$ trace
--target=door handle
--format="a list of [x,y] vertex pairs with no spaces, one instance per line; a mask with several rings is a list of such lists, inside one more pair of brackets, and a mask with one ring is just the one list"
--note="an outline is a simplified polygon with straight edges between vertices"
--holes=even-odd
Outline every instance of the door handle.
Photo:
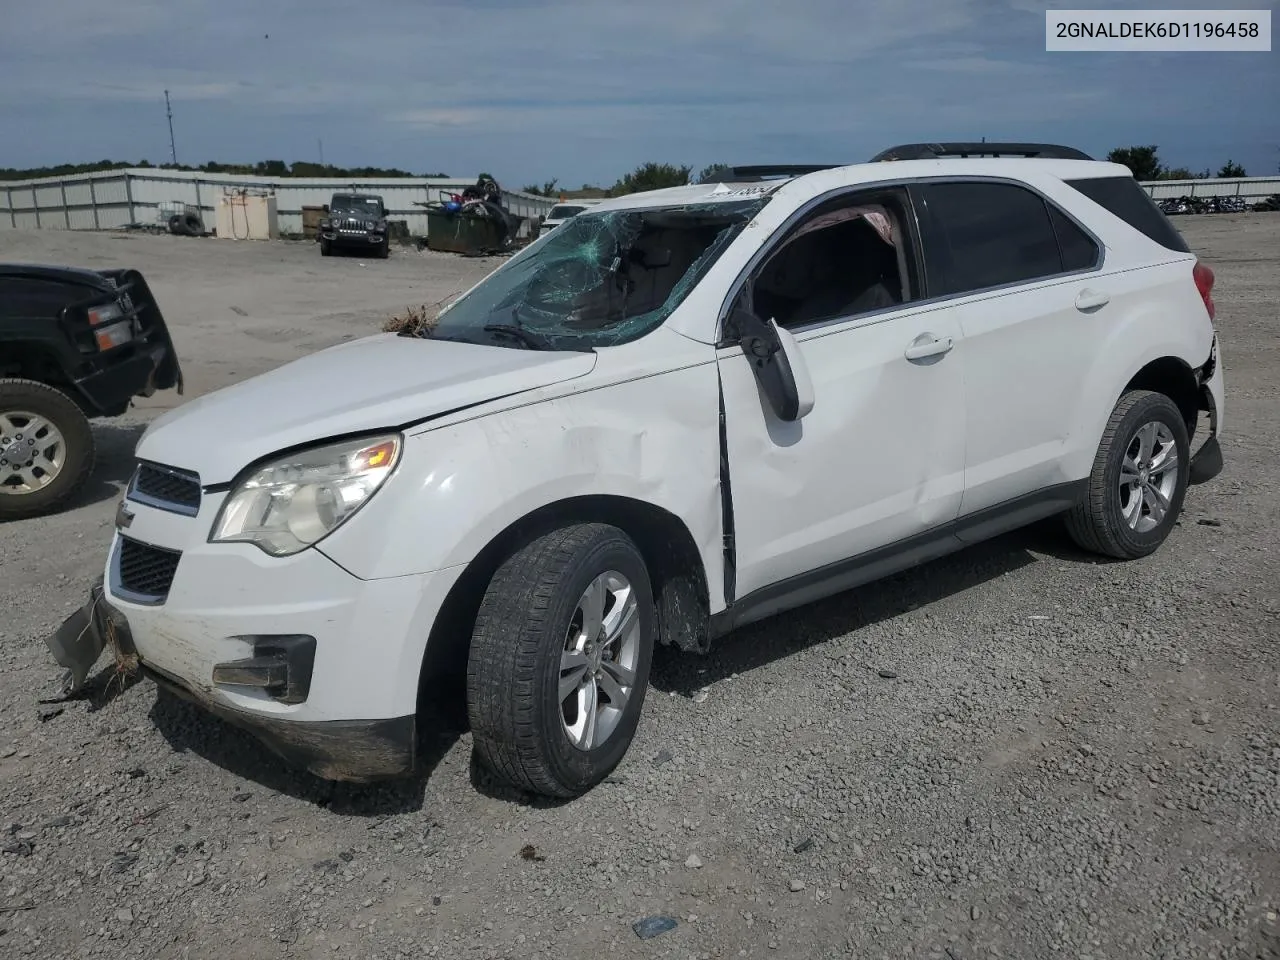
[[1083,311],[1102,307],[1109,303],[1110,298],[1107,293],[1086,289],[1080,292],[1075,301],[1076,308]]
[[947,354],[953,348],[954,342],[951,337],[933,338],[927,333],[916,339],[904,352],[904,356],[910,361],[916,361]]

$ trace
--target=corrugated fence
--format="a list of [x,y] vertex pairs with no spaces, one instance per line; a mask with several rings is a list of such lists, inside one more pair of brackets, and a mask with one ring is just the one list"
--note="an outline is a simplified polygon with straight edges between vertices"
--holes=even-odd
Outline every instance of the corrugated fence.
[[[363,192],[381,194],[393,219],[406,220],[411,233],[422,236],[427,232],[425,209],[416,203],[441,201],[473,184],[475,180],[428,178],[373,178],[353,181],[335,178],[278,178],[133,168],[25,181],[0,181],[0,228],[113,229],[136,223],[163,223],[162,211],[179,204],[198,208],[207,228],[212,228],[220,195],[241,190],[275,193],[281,232],[302,233],[302,207],[326,205],[334,192]],[[516,217],[543,216],[557,201],[509,189],[503,193],[506,206]]]
[[[294,179],[133,168],[57,178],[0,182],[0,228],[111,229],[135,223],[162,223],[162,210],[181,204],[198,208],[207,227],[212,227],[218,198],[224,193],[242,190],[275,192],[281,231],[302,233],[302,207],[326,204],[334,192],[351,191],[381,194],[394,219],[406,219],[411,234],[425,236],[427,231],[425,209],[417,203],[441,201],[476,181],[432,178],[388,178],[351,181],[334,178]],[[1144,182],[1143,187],[1156,199],[1183,197],[1238,196],[1257,200],[1280,192],[1280,177],[1241,178]],[[518,191],[505,191],[506,205],[514,215],[531,218],[544,215],[556,201]]]

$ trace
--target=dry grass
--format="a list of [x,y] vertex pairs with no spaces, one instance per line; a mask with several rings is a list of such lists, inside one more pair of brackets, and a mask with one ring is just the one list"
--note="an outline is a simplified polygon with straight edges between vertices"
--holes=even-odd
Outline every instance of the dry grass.
[[115,664],[115,671],[108,686],[109,692],[111,683],[118,683],[120,691],[123,691],[125,683],[138,671],[139,663],[136,653],[124,651],[119,642],[114,621],[109,617],[106,617],[106,639],[111,649]]
[[438,321],[439,315],[445,306],[459,294],[455,292],[441,300],[431,304],[424,304],[418,307],[407,307],[406,310],[389,318],[382,326],[383,332],[392,332],[418,336],[429,335],[434,329]]

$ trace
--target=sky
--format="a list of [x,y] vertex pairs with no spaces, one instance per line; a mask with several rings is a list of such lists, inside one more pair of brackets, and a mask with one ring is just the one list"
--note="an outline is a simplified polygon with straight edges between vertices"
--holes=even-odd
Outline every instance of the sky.
[[[562,188],[610,183],[642,162],[709,163],[856,163],[895,143],[946,140],[1027,140],[1069,144],[1100,158],[1116,145],[1155,144],[1166,165],[1216,170],[1231,158],[1257,176],[1280,170],[1280,53],[1046,53],[1045,9],[1087,4],[999,0],[597,0],[366,0],[42,0],[8,4],[0,16],[0,168],[102,160],[168,162],[170,150],[163,91],[170,90],[177,158],[182,163],[306,160],[345,166],[373,165],[470,177],[487,170],[509,189],[556,178]],[[1278,2],[1200,3],[1199,8],[1275,8]],[[1128,2],[1125,9],[1180,8],[1187,4]]]

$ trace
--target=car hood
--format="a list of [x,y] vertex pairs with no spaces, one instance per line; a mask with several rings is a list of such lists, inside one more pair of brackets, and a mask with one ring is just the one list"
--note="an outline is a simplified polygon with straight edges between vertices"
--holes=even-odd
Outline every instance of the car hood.
[[280,450],[353,433],[398,427],[479,403],[581,377],[595,368],[595,353],[539,351],[406,337],[392,333],[363,338],[313,353],[268,372],[192,400],[154,420],[138,442],[136,457],[200,473],[202,484],[226,483],[251,462]]

